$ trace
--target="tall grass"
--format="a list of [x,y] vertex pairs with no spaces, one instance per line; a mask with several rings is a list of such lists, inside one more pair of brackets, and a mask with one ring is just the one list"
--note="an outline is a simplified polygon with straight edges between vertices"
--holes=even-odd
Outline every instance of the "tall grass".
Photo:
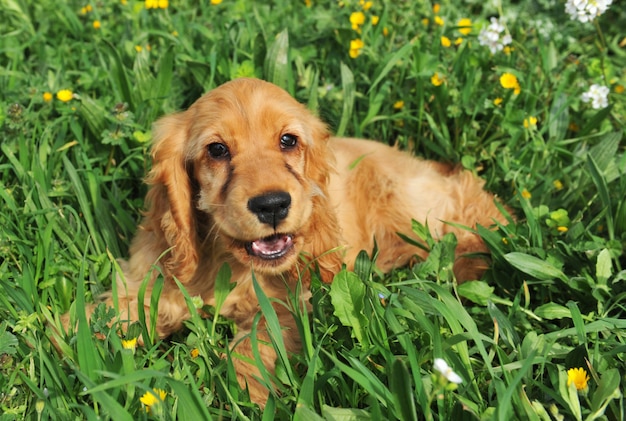
[[[0,61],[0,420],[35,419],[371,419],[624,420],[626,263],[626,160],[623,131],[626,99],[626,14],[617,2],[591,24],[568,19],[563,2],[548,0],[505,2],[447,1],[438,6],[422,1],[341,1],[208,2],[172,1],[164,8],[145,8],[150,2],[129,1],[69,2],[2,0]],[[187,107],[205,91],[238,76],[258,76],[282,86],[316,112],[339,134],[377,139],[432,159],[457,163],[481,176],[517,216],[496,231],[478,229],[493,254],[491,268],[482,280],[456,285],[451,275],[455,238],[434,242],[417,222],[413,228],[429,245],[432,254],[422,263],[383,276],[367,253],[361,253],[354,272],[341,271],[331,286],[313,282],[312,314],[296,294],[285,304],[295,315],[304,346],[301,354],[288,356],[279,339],[272,343],[279,356],[276,373],[262,372],[263,381],[277,384],[263,412],[237,384],[228,344],[236,327],[208,307],[209,318],[192,317],[184,330],[164,341],[154,339],[144,319],[121,334],[110,310],[100,307],[90,325],[81,309],[110,286],[141,215],[151,124],[158,116]],[[492,53],[477,38],[493,16],[499,17],[513,41],[505,50]],[[608,106],[596,109],[580,97],[593,84],[609,87]],[[67,338],[58,337],[59,316],[74,307],[79,329]],[[464,381],[457,385],[433,368],[434,358],[443,358]],[[263,316],[274,331],[280,330],[269,299],[257,288]],[[567,380],[569,368],[584,368],[590,377],[585,390]],[[141,398],[159,388],[167,394],[148,408]],[[217,282],[221,298],[231,290],[226,267]],[[504,73],[516,76],[519,93],[500,84]],[[472,19],[471,32],[463,33],[459,19]],[[65,103],[55,95],[66,88],[74,95]],[[129,340],[143,332],[146,342],[138,347]],[[53,348],[50,337],[57,337],[60,350]]]

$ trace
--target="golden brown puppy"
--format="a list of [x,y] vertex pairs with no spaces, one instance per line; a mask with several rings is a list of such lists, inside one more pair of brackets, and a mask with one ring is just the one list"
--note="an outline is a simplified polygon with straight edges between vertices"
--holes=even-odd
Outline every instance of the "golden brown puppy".
[[[235,286],[220,312],[235,321],[241,333],[233,341],[236,353],[252,357],[250,340],[245,338],[259,309],[251,278],[252,269],[267,296],[286,301],[288,288],[294,289],[300,276],[308,287],[310,266],[318,270],[324,282],[330,282],[344,261],[350,269],[359,250],[372,250],[375,239],[380,249],[377,264],[383,271],[406,264],[416,253],[424,258],[425,252],[404,242],[396,233],[411,233],[411,218],[427,224],[435,238],[454,231],[458,239],[457,258],[454,269],[458,281],[479,278],[487,266],[484,260],[462,256],[467,253],[488,252],[481,239],[471,232],[445,223],[452,222],[471,227],[505,221],[494,204],[494,197],[482,189],[484,182],[465,171],[454,171],[442,164],[420,160],[376,142],[351,139],[331,138],[325,125],[281,88],[256,79],[238,79],[214,89],[194,103],[187,111],[161,118],[154,127],[153,167],[148,177],[147,213],[131,245],[129,261],[123,264],[124,276],[117,285],[121,319],[137,320],[138,290],[147,274],[156,279],[155,262],[166,276],[158,310],[157,333],[163,338],[179,328],[190,314],[174,278],[180,281],[191,296],[201,296],[206,304],[214,304],[213,290],[216,273],[225,261],[230,265]],[[259,374],[257,367],[238,359],[234,362],[241,385],[248,385],[253,401],[264,404],[268,391],[253,378]],[[288,351],[297,351],[300,346],[293,316],[282,306],[276,306]],[[276,356],[270,346],[260,346],[264,365],[273,370]],[[270,342],[262,324],[258,328],[260,342]],[[143,305],[148,309],[151,289],[150,283]]]

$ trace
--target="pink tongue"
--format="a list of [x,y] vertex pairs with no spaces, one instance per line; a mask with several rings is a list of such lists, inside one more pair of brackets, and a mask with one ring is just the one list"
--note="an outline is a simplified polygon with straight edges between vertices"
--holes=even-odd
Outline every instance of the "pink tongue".
[[273,256],[282,254],[285,251],[292,245],[292,240],[290,236],[286,235],[278,235],[274,236],[252,242],[252,250],[254,254],[265,256]]

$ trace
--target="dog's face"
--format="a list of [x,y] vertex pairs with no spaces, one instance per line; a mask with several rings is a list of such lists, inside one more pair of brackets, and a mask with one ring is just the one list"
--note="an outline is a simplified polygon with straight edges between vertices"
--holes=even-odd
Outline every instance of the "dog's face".
[[[316,200],[324,192],[330,164],[326,151],[328,135],[325,125],[312,115],[286,92],[272,84],[254,79],[239,79],[221,86],[199,99],[186,112],[167,117],[156,125],[157,141],[154,152],[156,173],[168,172],[167,163],[177,154],[184,154],[179,161],[184,161],[185,173],[177,177],[189,177],[188,185],[172,180],[163,180],[168,189],[170,205],[174,208],[178,205],[170,202],[191,200],[191,206],[196,208],[187,216],[177,217],[178,211],[172,209],[172,216],[180,224],[194,218],[198,211],[207,215],[212,224],[206,232],[199,232],[197,227],[189,227],[187,236],[199,235],[198,244],[212,243],[217,238],[241,264],[252,265],[256,271],[268,273],[281,273],[293,267],[307,240],[304,232],[311,229],[310,223]],[[193,189],[181,198],[177,197],[177,189]]]

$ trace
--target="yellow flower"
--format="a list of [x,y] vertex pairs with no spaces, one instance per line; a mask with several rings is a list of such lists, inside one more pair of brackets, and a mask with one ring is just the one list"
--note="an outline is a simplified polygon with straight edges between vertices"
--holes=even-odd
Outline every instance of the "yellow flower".
[[92,6],[88,4],[88,5],[85,6],[85,8],[87,12],[91,12],[93,10]]
[[162,9],[166,9],[169,5],[169,1],[167,0],[158,0],[158,7]]
[[398,101],[397,101],[393,104],[393,108],[399,110],[403,108],[404,106],[404,101],[400,100]]
[[53,95],[49,92],[44,92],[43,95],[43,99],[45,102],[49,102],[53,99]]
[[354,12],[351,14],[349,19],[352,25],[352,29],[354,30],[358,30],[365,22],[365,15],[363,12],[359,11],[358,12]]
[[468,35],[472,30],[472,23],[470,19],[466,18],[463,18],[459,20],[457,24],[459,32],[464,35]]
[[498,97],[494,99],[493,102],[495,106],[499,106],[503,101],[503,98],[499,97]]
[[624,86],[620,84],[619,84],[614,87],[614,92],[618,94],[622,94],[626,90]]
[[522,197],[525,199],[530,199],[532,196],[530,192],[526,189],[524,188],[521,193]]
[[133,339],[126,340],[122,340],[122,345],[123,349],[126,349],[135,350],[137,343],[137,338],[133,338]]
[[448,37],[444,36],[441,36],[440,41],[442,46],[447,48],[451,46],[451,41]]
[[438,14],[440,10],[440,5],[441,4],[435,3],[432,8],[434,14]]
[[308,9],[309,8],[312,6],[312,1],[310,0],[305,0],[305,5]]
[[537,121],[538,121],[536,117],[532,116],[531,116],[528,118],[524,119],[523,124],[524,127],[527,128],[536,127]]
[[383,30],[383,36],[387,36],[389,35],[389,31],[387,27],[384,27]]
[[434,19],[435,24],[439,26],[443,26],[444,24],[444,20],[439,16],[435,16]]
[[196,358],[199,356],[199,350],[196,348],[195,348],[190,351],[190,353],[191,357],[195,359]]
[[371,23],[374,27],[375,26],[379,23],[380,17],[375,15],[374,14],[371,18]]
[[73,94],[71,90],[64,89],[57,92],[56,97],[57,95],[57,99],[63,102],[67,102],[71,100],[73,98]]
[[146,9],[157,8],[158,6],[158,0],[145,0],[145,7]]
[[553,184],[556,190],[560,190],[563,189],[563,184],[560,180],[556,179],[558,180],[554,180]]
[[455,43],[454,41],[455,46],[458,46],[463,42],[463,38],[462,37],[458,37],[455,41]]
[[431,78],[431,82],[434,86],[438,86],[442,85],[444,81],[443,78],[442,79],[436,71]]
[[213,5],[217,5],[222,3],[222,0],[212,0],[209,2]]
[[93,23],[93,28],[96,29],[96,30],[101,28],[101,22],[99,20],[95,20]]
[[423,18],[422,21],[421,21],[424,26],[428,26],[430,21],[429,20],[428,18]]
[[514,89],[514,92],[517,96],[521,91],[521,87],[516,77],[516,76],[511,73],[505,72],[507,73],[502,74],[500,78],[500,82],[502,87],[506,89]]
[[557,227],[557,231],[558,231],[562,233],[564,233],[568,231],[568,227],[564,226],[559,226]]
[[140,399],[140,402],[145,406],[146,412],[149,412],[152,407],[159,405],[164,401],[168,393],[161,389],[154,389],[151,391],[146,392]]
[[505,55],[509,56],[514,49],[515,48],[508,46],[504,46],[503,51]]
[[582,390],[586,390],[588,386],[588,382],[590,379],[585,369],[583,368],[572,368],[567,371],[568,378],[567,383],[568,387],[573,383],[578,391]]
[[127,0],[121,0],[121,4],[124,5],[128,4],[127,3]]
[[361,2],[364,11],[370,10],[369,9],[373,6],[373,2],[371,1],[367,1],[365,2]]
[[363,41],[360,39],[353,39],[355,40],[351,40],[349,54],[351,58],[355,58],[359,56],[364,45]]
[[133,48],[135,48],[136,52],[138,52],[138,53],[142,51],[143,49],[144,48],[140,45],[137,45]]

